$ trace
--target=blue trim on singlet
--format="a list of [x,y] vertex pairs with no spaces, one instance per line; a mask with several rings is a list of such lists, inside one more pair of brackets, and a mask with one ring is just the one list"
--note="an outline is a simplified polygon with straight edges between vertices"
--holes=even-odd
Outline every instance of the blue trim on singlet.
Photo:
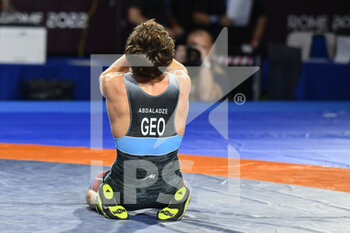
[[164,155],[174,151],[178,149],[182,141],[182,137],[178,135],[170,137],[163,138],[139,137],[134,137],[126,136],[119,138],[114,138],[116,147],[116,149],[128,154],[141,156],[148,155]]

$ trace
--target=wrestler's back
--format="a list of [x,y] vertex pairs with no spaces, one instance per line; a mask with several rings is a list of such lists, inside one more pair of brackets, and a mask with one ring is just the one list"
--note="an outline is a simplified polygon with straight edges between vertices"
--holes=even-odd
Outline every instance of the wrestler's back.
[[[123,137],[128,131],[130,122],[130,109],[124,78],[124,73],[108,73],[103,79],[101,83],[101,88],[103,93],[106,98],[106,102],[109,119],[113,136],[117,138]],[[146,93],[153,96],[157,96],[160,95],[167,90],[169,83],[169,75],[172,75],[176,77],[179,83],[180,91],[179,99],[175,114],[175,127],[179,136],[183,136],[185,128],[189,105],[189,95],[191,84],[190,78],[182,70],[174,70],[169,73],[165,73],[160,77],[149,82],[138,82],[138,84],[142,89]]]

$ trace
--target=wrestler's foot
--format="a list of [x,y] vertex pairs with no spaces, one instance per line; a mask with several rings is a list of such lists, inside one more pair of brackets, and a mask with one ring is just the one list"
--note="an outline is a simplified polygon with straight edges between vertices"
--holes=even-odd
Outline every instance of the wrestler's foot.
[[101,184],[100,188],[99,186],[98,194],[96,202],[96,208],[97,212],[98,212],[106,217],[106,218],[115,219],[125,220],[129,218],[128,214],[126,210],[123,206],[117,204],[116,200],[115,202],[114,192],[110,185],[106,184]]
[[165,221],[173,221],[180,220],[183,216],[187,208],[190,201],[191,197],[189,189],[185,186],[184,186],[178,190],[177,191],[174,196],[171,200],[169,205],[168,206],[168,207],[162,209],[157,215],[158,220]]

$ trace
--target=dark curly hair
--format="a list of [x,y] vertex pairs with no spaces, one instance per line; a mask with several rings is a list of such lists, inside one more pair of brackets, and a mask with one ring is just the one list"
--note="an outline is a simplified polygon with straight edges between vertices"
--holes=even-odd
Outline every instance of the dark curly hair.
[[[161,75],[162,71],[158,67],[165,67],[170,65],[174,57],[175,53],[175,45],[173,40],[163,26],[155,22],[155,20],[151,19],[146,22],[139,25],[135,28],[128,38],[126,43],[125,50],[126,57],[131,67],[132,72],[136,75],[143,77],[143,78],[152,79]],[[150,66],[138,66],[138,64],[145,64],[145,62]],[[143,58],[140,56],[132,56],[135,55],[144,55]]]

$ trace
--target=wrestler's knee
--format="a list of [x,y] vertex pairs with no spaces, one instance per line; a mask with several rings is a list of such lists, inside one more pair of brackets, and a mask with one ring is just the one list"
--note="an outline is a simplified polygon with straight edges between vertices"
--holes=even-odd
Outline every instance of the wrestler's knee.
[[97,195],[98,189],[103,182],[104,177],[109,173],[109,170],[105,170],[105,171],[100,172],[97,176],[93,178],[90,184],[89,189],[86,193],[85,198],[86,198],[86,202],[89,206],[91,209],[95,210],[96,204]]
[[96,204],[97,192],[96,192],[93,190],[89,189],[86,193],[85,198],[86,198],[86,202],[92,210],[96,210]]

